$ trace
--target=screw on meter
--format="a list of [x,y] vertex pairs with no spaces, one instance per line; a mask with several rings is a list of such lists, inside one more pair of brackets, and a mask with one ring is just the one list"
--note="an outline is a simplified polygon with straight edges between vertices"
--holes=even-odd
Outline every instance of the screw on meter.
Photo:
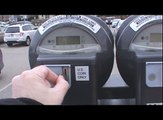
[[35,34],[34,38],[30,45],[29,50],[29,60],[31,68],[42,64],[46,65],[51,69],[58,74],[62,74],[65,78],[71,85],[69,90],[65,97],[63,104],[97,104],[98,95],[97,94],[99,89],[103,86],[110,76],[113,65],[114,55],[113,51],[114,43],[113,36],[109,28],[100,18],[93,16],[87,15],[89,16],[81,15],[59,15],[53,17],[46,21],[40,26]]

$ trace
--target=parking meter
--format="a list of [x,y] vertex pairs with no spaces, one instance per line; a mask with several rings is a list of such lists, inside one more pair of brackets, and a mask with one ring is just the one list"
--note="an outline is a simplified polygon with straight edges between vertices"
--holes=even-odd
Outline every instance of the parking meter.
[[136,15],[129,17],[122,25],[117,33],[116,42],[116,53],[117,65],[119,70],[122,77],[125,81],[134,91],[134,96],[136,99],[136,104],[146,105],[155,104],[162,104],[162,50],[162,33],[163,35],[162,28],[162,16],[160,15]]
[[89,16],[79,15],[59,15],[51,18],[45,22],[39,27],[29,48],[29,60],[31,68],[40,65],[45,65],[58,74],[62,74],[68,82],[70,84],[70,88],[64,99],[63,104],[69,105],[73,104],[74,105],[86,105],[97,104],[98,94],[98,89],[103,86],[103,85],[108,79],[110,75],[113,65],[114,56],[113,49],[114,44],[113,41],[113,37],[111,31],[103,21],[97,17],[88,15]]

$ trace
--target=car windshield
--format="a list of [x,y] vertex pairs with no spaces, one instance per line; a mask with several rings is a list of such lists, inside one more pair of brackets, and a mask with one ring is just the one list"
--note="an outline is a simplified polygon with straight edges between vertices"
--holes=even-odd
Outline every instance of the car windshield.
[[19,27],[8,27],[6,31],[6,33],[15,33],[20,32]]

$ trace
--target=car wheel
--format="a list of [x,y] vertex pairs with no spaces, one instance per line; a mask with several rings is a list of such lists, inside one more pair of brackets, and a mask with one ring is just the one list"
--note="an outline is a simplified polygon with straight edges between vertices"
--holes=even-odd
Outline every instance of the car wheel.
[[30,37],[27,37],[26,40],[26,45],[29,46],[31,41]]
[[10,43],[6,43],[8,46],[12,46],[14,44]]

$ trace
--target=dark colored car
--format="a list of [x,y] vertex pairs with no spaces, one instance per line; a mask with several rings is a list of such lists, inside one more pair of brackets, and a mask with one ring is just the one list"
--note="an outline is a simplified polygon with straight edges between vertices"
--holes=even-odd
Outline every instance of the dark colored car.
[[0,50],[0,74],[4,66],[3,59],[3,55],[1,49]]
[[4,43],[4,32],[3,28],[0,27],[0,44],[3,43]]

